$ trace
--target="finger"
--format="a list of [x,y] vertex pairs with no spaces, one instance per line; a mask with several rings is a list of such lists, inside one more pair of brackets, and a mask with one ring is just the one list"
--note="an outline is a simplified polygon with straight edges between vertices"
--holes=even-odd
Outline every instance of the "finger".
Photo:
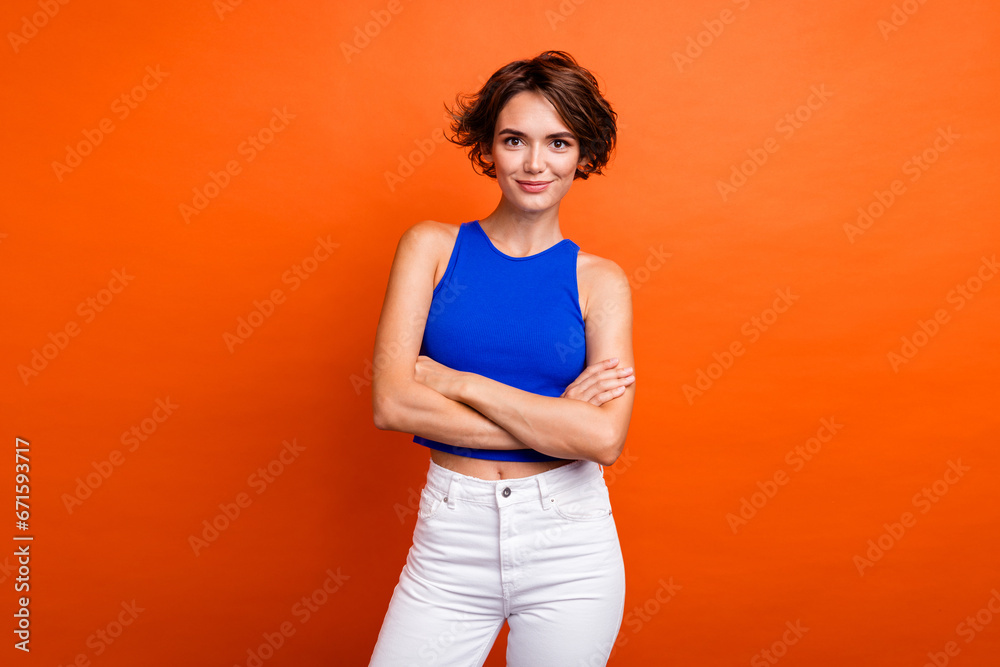
[[593,364],[585,369],[583,373],[588,374],[612,368],[618,363],[619,359],[617,358],[610,358]]
[[602,392],[603,393],[598,394],[596,398],[599,399],[598,405],[608,402],[620,396],[623,392],[625,388],[623,387],[617,387],[617,388]]
[[598,395],[606,391],[613,389],[617,382],[593,377],[582,390],[588,395]]
[[602,381],[598,387],[606,393],[611,392],[616,397],[622,395],[625,388],[635,382],[635,378],[634,375],[626,378],[619,378]]
[[622,370],[611,370],[599,373],[592,376],[585,381],[581,383],[581,389],[586,390],[593,388],[597,388],[601,390],[609,390],[619,385],[630,382],[630,378],[634,381],[634,373],[622,377]]
[[630,383],[623,380],[625,379],[617,379],[619,380],[609,381],[601,383],[600,389],[611,392],[618,392],[626,387]]
[[[611,369],[619,362],[619,358],[611,358],[594,364],[586,368],[565,390],[564,395],[568,394],[571,390],[575,390],[581,393],[587,392],[597,381],[603,377],[608,377],[617,375],[617,371]],[[581,400],[589,400],[580,396]]]

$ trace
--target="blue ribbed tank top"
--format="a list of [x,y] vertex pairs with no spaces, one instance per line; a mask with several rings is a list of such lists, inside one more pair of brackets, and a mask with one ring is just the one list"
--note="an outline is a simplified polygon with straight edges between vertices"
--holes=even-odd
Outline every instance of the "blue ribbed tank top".
[[[510,257],[495,247],[477,220],[461,224],[445,273],[434,291],[419,353],[455,370],[475,373],[532,393],[558,398],[586,367],[585,327],[579,301],[577,274],[578,245],[567,238],[539,253],[524,257]],[[561,460],[530,449],[508,450],[475,449],[414,436],[413,441],[431,448],[473,458],[508,461],[546,461]]]

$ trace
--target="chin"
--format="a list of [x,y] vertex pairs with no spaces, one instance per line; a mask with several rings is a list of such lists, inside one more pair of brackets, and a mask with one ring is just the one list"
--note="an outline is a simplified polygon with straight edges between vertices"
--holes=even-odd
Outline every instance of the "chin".
[[543,200],[536,198],[532,198],[528,197],[516,197],[510,201],[523,210],[534,212],[539,212],[550,209],[558,204],[560,200],[551,198],[547,198]]

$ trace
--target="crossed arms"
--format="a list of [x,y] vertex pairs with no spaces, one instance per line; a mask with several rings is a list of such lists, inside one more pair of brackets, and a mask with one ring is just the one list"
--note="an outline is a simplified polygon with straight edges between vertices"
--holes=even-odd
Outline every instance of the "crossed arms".
[[412,225],[401,237],[394,257],[375,340],[372,392],[374,423],[380,429],[410,433],[441,442],[482,449],[520,449],[528,447],[553,457],[592,460],[607,466],[613,464],[623,450],[634,401],[634,375],[629,375],[633,366],[631,293],[625,273],[610,260],[593,261],[580,280],[589,286],[586,319],[587,367],[559,398],[530,393],[474,373],[457,371],[419,354],[425,323],[431,305],[436,259],[453,238],[442,223],[427,221]]

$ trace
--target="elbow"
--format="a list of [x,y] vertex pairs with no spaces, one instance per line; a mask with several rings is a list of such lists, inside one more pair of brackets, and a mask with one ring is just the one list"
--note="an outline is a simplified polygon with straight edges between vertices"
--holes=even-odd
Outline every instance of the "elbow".
[[605,467],[613,466],[618,459],[621,453],[621,450],[608,448],[602,451],[596,461],[596,462]]
[[603,466],[608,467],[613,465],[621,455],[624,448],[625,437],[625,433],[619,433],[613,428],[609,436],[601,440],[602,444],[594,460]]
[[377,378],[372,384],[372,404],[374,424],[378,429],[411,433],[411,424],[408,395],[409,386]]
[[375,394],[373,397],[373,419],[375,427],[380,430],[394,430],[394,410],[393,405],[389,397]]

